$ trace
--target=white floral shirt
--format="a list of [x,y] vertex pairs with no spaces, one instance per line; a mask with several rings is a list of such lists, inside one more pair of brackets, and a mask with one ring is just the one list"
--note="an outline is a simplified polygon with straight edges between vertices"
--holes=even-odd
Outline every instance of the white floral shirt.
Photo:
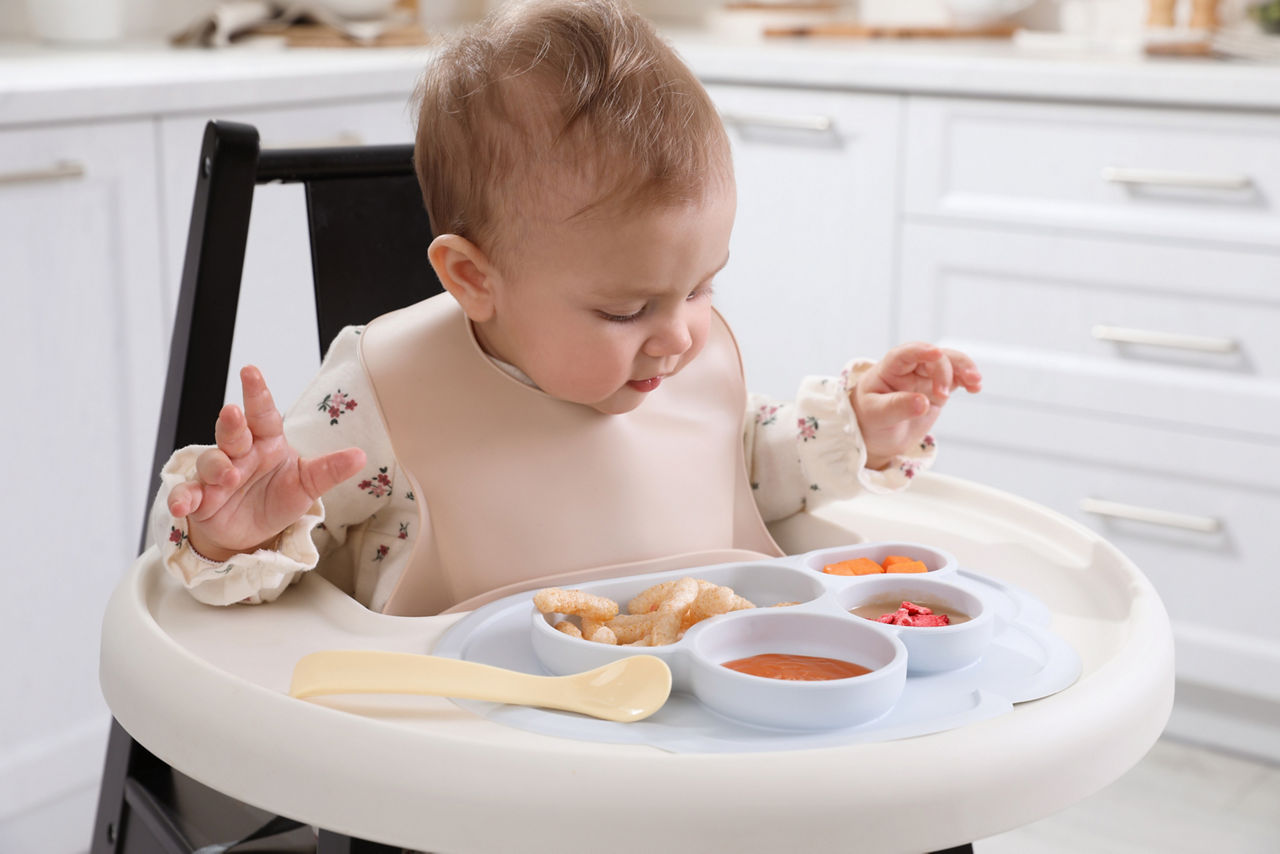
[[[407,564],[414,542],[431,531],[419,529],[421,517],[407,477],[402,477],[386,428],[373,402],[373,391],[358,355],[361,327],[347,327],[336,337],[311,385],[284,416],[286,437],[304,457],[358,445],[367,454],[365,471],[332,489],[268,548],[215,563],[194,552],[187,541],[186,520],[173,518],[167,511],[167,494],[178,483],[195,477],[196,458],[208,446],[190,446],[175,452],[161,472],[161,486],[151,513],[151,533],[168,569],[201,602],[219,605],[272,601],[305,572],[318,566],[325,576],[372,610],[381,610]],[[861,490],[886,492],[904,489],[916,472],[930,465],[937,450],[928,436],[916,454],[897,458],[882,471],[867,470],[865,451],[848,393],[872,361],[852,361],[839,377],[810,377],[804,381],[794,402],[779,402],[749,394],[744,439],[749,478],[763,520],[776,521],[803,510],[814,494],[843,499]]]

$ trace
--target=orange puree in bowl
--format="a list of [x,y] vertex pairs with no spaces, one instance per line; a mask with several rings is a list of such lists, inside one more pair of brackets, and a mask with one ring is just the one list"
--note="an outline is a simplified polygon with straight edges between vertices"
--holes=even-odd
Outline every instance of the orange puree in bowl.
[[776,679],[796,681],[814,681],[838,679],[859,676],[871,672],[869,668],[850,662],[837,659],[789,654],[766,653],[726,662],[725,667],[752,675]]

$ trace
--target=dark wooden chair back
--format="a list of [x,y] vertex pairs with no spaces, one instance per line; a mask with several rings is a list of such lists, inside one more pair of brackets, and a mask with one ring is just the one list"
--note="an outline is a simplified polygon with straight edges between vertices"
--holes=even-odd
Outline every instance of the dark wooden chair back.
[[152,473],[151,486],[156,486],[161,465],[177,447],[210,441],[213,424],[224,399],[255,185],[276,182],[302,184],[305,188],[311,248],[317,328],[322,352],[344,325],[359,323],[441,292],[441,286],[427,260],[427,251],[432,235],[413,165],[411,144],[260,151],[258,131],[250,125],[217,121],[208,123],[203,142]]

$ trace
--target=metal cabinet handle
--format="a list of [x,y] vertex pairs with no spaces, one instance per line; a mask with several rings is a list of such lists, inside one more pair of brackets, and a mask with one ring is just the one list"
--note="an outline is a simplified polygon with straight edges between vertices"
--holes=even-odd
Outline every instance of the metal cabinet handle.
[[85,174],[85,168],[83,164],[77,161],[59,160],[49,167],[0,173],[0,184],[12,184],[82,178]]
[[1105,167],[1101,173],[1102,179],[1112,184],[1160,186],[1196,189],[1243,190],[1252,186],[1253,181],[1250,176],[1243,174],[1212,174],[1167,170],[1120,167]]
[[771,129],[804,131],[823,133],[830,131],[835,125],[833,117],[822,115],[791,115],[722,111],[720,115],[725,124],[747,125]]
[[347,147],[364,145],[364,139],[362,135],[353,131],[342,131],[327,137],[293,141],[289,142],[277,142],[265,143],[260,147],[265,150],[290,149],[326,148],[335,147]]
[[1203,533],[1217,533],[1222,527],[1221,521],[1213,517],[1184,514],[1152,508],[1093,498],[1083,498],[1078,505],[1082,511],[1095,515],[1142,522]]
[[1239,340],[1228,337],[1212,337],[1106,325],[1094,325],[1091,331],[1093,338],[1100,341],[1154,346],[1167,348],[1222,354],[1236,352],[1239,348]]

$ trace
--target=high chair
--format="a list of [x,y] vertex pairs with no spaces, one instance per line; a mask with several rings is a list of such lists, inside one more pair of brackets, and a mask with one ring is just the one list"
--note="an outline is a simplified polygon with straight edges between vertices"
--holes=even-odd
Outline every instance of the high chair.
[[[1053,630],[1079,653],[1084,672],[1069,688],[988,719],[913,738],[769,752],[672,753],[643,744],[613,744],[538,734],[495,723],[446,699],[364,700],[333,705],[295,700],[286,694],[294,662],[320,649],[361,648],[428,653],[464,615],[395,618],[368,611],[313,572],[270,606],[220,609],[197,604],[147,550],[129,570],[108,605],[102,636],[101,683],[114,720],[92,851],[171,854],[260,832],[297,828],[286,841],[327,854],[415,849],[443,852],[557,851],[582,845],[618,851],[973,851],[969,843],[1042,818],[1103,788],[1138,762],[1159,735],[1169,716],[1173,691],[1172,639],[1167,615],[1152,586],[1136,567],[1097,534],[1038,505],[954,478],[926,473],[903,494],[820,504],[771,528],[788,554],[863,540],[919,542],[950,551],[962,565],[1031,592],[1048,606]],[[211,122],[206,133],[156,456],[156,471],[175,447],[206,440],[222,402],[253,185],[274,180],[305,182],[310,214],[321,347],[341,328],[429,295],[439,288],[425,260],[429,232],[406,146],[260,153],[253,127]]]

